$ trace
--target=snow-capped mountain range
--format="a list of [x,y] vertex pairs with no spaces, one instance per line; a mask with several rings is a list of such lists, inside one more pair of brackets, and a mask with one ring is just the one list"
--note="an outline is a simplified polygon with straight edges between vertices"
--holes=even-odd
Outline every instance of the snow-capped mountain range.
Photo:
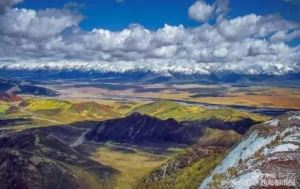
[[146,61],[134,62],[129,61],[103,62],[91,62],[67,61],[49,62],[45,63],[41,62],[25,62],[19,61],[18,63],[0,64],[0,69],[13,71],[14,70],[39,71],[75,71],[88,72],[92,71],[102,73],[106,73],[111,72],[115,73],[138,72],[151,72],[163,76],[172,76],[173,74],[194,75],[205,75],[225,73],[232,73],[244,75],[282,75],[300,72],[300,66],[298,63],[290,64],[278,64],[262,62],[253,63],[252,65],[246,64],[224,63],[223,64],[215,63],[199,63],[191,61],[190,63],[177,61],[176,62],[172,61],[161,62],[156,60],[144,60]]

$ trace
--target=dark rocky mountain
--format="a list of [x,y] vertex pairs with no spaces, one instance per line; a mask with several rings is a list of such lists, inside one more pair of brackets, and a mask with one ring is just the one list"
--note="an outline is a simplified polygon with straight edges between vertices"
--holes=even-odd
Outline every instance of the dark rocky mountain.
[[105,141],[111,141],[127,143],[157,143],[162,142],[167,143],[190,144],[195,143],[202,134],[202,128],[195,125],[185,125],[173,119],[162,120],[157,118],[142,114],[138,113],[134,113],[129,116],[124,118],[115,119],[104,121],[99,123],[96,127],[86,134],[86,139],[100,142]]
[[0,137],[0,185],[2,189],[37,189],[41,188],[45,189],[76,188],[112,188],[112,177],[116,172],[114,169],[100,164],[89,159],[74,149],[65,144],[61,140],[36,130],[34,131],[27,131],[16,133],[5,134]]
[[2,79],[0,79],[0,93],[9,94],[25,94],[30,95],[49,96],[56,96],[57,94],[57,92],[53,90],[44,87],[38,86],[37,86],[29,82],[22,81],[18,80]]
[[132,143],[136,144],[147,143],[166,143],[189,144],[195,144],[203,134],[206,128],[222,130],[232,130],[240,134],[243,134],[253,125],[257,123],[251,119],[246,118],[235,122],[226,122],[219,120],[210,120],[198,122],[190,121],[179,122],[173,119],[162,120],[158,118],[138,113],[134,113],[124,118],[112,119],[101,122],[84,136],[89,140],[100,142],[109,141],[113,141],[123,143]]

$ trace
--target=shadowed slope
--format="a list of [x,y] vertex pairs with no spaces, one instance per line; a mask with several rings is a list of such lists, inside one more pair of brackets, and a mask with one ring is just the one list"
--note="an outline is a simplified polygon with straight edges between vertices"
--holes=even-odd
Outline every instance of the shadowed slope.
[[32,132],[13,133],[10,135],[2,136],[0,139],[0,163],[1,167],[0,172],[0,180],[1,188],[43,188],[47,189],[58,188],[111,188],[112,181],[114,170],[88,159],[72,148],[53,137],[39,131],[30,131]]

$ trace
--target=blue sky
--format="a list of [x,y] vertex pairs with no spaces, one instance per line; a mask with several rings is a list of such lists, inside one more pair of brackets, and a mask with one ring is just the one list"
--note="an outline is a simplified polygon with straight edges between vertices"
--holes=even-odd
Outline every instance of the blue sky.
[[[149,29],[156,29],[161,27],[165,24],[173,25],[177,25],[181,24],[187,27],[193,27],[199,24],[195,21],[191,20],[188,16],[187,11],[190,6],[196,1],[194,0],[122,0],[75,0],[71,1],[67,0],[53,0],[49,1],[33,0],[26,0],[17,6],[27,8],[38,10],[48,8],[61,8],[70,2],[78,4],[78,11],[82,13],[85,17],[83,21],[80,24],[83,29],[88,30],[95,28],[103,28],[111,30],[120,30],[125,28],[132,23],[138,23]],[[280,15],[284,18],[291,20],[300,21],[300,1],[294,0],[290,0],[290,2],[283,0],[230,0],[230,10],[227,16],[232,18],[249,14],[254,13],[259,15],[276,14]],[[205,2],[212,4],[213,0],[208,0]]]

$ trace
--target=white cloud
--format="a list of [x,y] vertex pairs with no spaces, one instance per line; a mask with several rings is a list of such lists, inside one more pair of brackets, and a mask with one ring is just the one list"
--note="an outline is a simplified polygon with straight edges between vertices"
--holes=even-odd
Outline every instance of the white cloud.
[[20,3],[24,0],[1,0],[0,3],[0,13],[2,13],[8,10],[8,9],[16,4]]
[[289,22],[283,19],[278,16],[272,15],[264,16],[260,16],[253,14],[248,14],[250,15],[242,16],[229,20],[225,20],[227,19],[222,20],[218,26],[218,29],[223,36],[229,39],[234,40],[240,40],[246,37],[258,38],[262,38],[267,37],[272,34],[280,30],[289,31],[294,29],[299,28],[299,24],[293,23],[294,22]]
[[196,2],[189,8],[188,13],[190,17],[191,18],[197,21],[203,22],[208,20],[212,15],[214,10],[213,6],[207,4],[202,0],[200,0]]
[[216,0],[216,1],[213,6],[215,7],[215,14],[218,18],[218,20],[220,20],[224,19],[224,18],[229,10],[229,0]]
[[229,1],[227,0],[217,0],[211,5],[207,4],[204,0],[198,0],[189,8],[188,13],[190,18],[200,22],[205,22],[214,17],[217,17],[218,22],[219,21],[223,19],[226,15],[229,9]]
[[221,57],[222,58],[226,56],[228,52],[227,49],[228,48],[221,47],[223,48],[218,48],[214,50],[213,55],[216,57]]
[[101,71],[113,71],[144,70],[162,73],[177,72],[188,74],[198,73],[202,74],[215,73],[226,71],[241,73],[256,74],[266,73],[271,74],[281,74],[300,71],[300,47],[291,47],[286,42],[298,37],[300,28],[298,23],[291,22],[274,15],[263,16],[252,14],[230,19],[225,17],[228,10],[228,2],[220,0],[209,6],[213,9],[210,16],[218,16],[217,22],[213,24],[205,23],[193,28],[186,28],[182,25],[176,26],[165,25],[157,30],[150,30],[140,25],[134,24],[120,31],[112,31],[101,28],[95,28],[90,31],[83,31],[77,26],[83,17],[76,12],[64,9],[49,9],[37,11],[28,9],[11,8],[0,16],[0,67],[5,66],[11,68],[24,68],[31,69],[36,68],[71,69],[95,69]]
[[271,36],[271,40],[274,42],[283,42],[287,41],[287,42],[297,38],[300,38],[300,30],[296,30],[291,32],[289,32],[286,30],[280,30],[275,33],[275,34]]
[[67,10],[49,9],[39,11],[24,9],[14,8],[6,12],[2,15],[0,15],[0,33],[3,35],[16,37],[33,38],[47,38],[60,33],[66,29],[72,26],[77,26],[82,17]]

